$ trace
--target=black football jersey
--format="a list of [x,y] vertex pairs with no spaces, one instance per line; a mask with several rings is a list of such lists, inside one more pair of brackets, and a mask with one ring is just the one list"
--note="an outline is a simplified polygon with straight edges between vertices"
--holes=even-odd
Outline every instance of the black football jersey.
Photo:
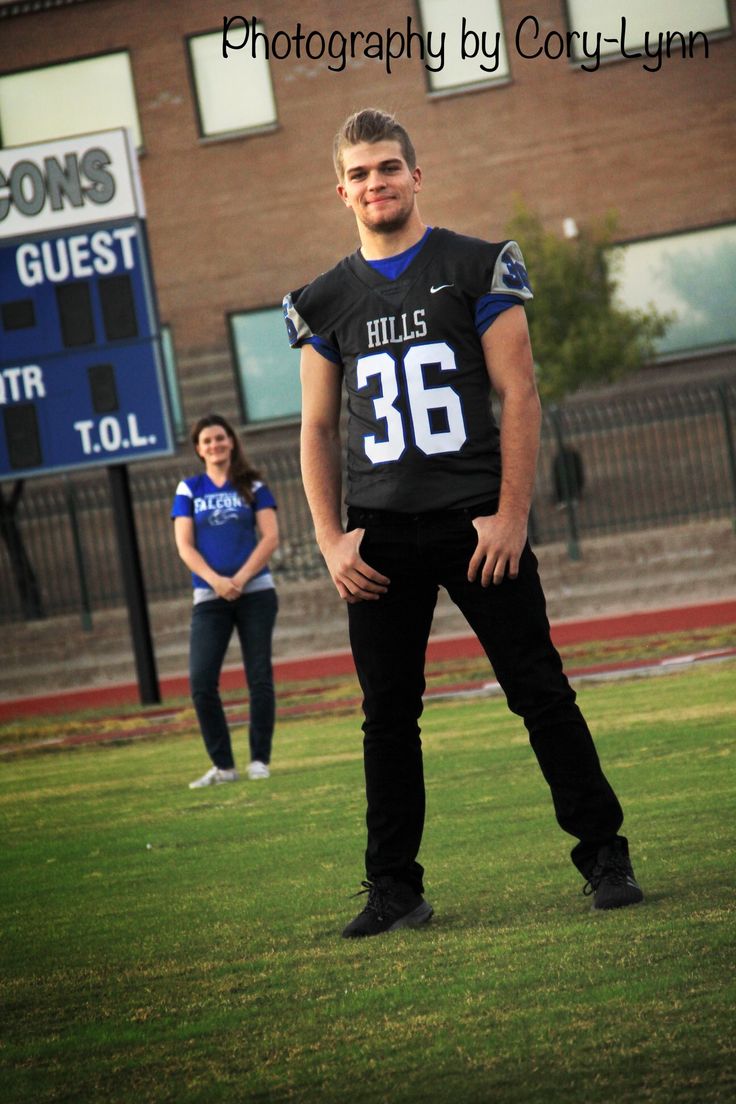
[[317,336],[337,351],[342,362],[348,407],[348,480],[346,501],[351,506],[412,513],[476,505],[498,496],[501,473],[499,435],[490,404],[490,383],[475,319],[476,303],[490,293],[525,301],[533,297],[519,247],[514,241],[494,244],[435,227],[405,271],[395,280],[386,279],[356,252],[306,286],[284,297],[284,312],[291,345],[297,347]]

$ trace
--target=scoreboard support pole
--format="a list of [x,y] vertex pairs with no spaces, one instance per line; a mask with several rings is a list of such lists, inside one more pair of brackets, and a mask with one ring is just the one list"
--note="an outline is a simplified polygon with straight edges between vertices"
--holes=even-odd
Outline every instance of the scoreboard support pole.
[[127,467],[126,465],[109,465],[108,471],[114,522],[135,660],[141,705],[161,703],[161,697],[149,619]]

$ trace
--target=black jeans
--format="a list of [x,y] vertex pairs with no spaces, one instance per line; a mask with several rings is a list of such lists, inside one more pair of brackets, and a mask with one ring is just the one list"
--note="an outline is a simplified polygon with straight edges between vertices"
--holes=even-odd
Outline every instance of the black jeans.
[[366,528],[360,551],[365,561],[391,579],[387,594],[376,600],[347,605],[351,645],[364,698],[364,755],[367,801],[367,830],[366,870],[369,878],[390,874],[422,891],[423,867],[416,861],[423,830],[425,801],[419,719],[422,711],[425,653],[439,586],[443,586],[465,616],[487,654],[511,710],[523,717],[534,752],[550,789],[558,824],[579,840],[570,857],[587,878],[599,848],[614,839],[624,819],[620,804],[603,774],[592,739],[552,643],[536,558],[528,545],[523,550],[518,578],[484,588],[467,580],[468,563],[478,541],[472,518],[495,512],[495,505],[409,516],[350,508],[348,528]]
[[217,597],[194,605],[191,624],[190,647],[190,681],[192,698],[207,751],[214,765],[229,770],[234,764],[230,733],[219,692],[219,678],[224,658],[234,629],[238,632],[250,698],[249,742],[251,759],[266,763],[270,761],[275,715],[275,697],[272,668],[271,641],[278,605],[276,590],[272,588],[243,595],[233,602]]

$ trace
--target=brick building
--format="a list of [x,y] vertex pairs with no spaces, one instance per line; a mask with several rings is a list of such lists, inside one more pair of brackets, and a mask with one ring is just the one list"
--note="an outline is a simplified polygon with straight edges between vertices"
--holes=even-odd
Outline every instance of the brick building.
[[[243,6],[231,11],[210,0],[20,0],[0,5],[0,139],[5,147],[127,124],[135,130],[148,213],[148,229],[170,370],[178,381],[182,424],[213,406],[234,417],[258,443],[295,437],[298,405],[297,356],[288,352],[281,330],[280,298],[356,246],[352,217],[335,198],[330,149],[333,133],[346,113],[369,104],[395,111],[414,138],[426,179],[420,205],[426,222],[489,238],[501,238],[517,194],[560,234],[615,208],[625,259],[624,294],[631,304],[650,298],[666,309],[692,293],[694,304],[661,351],[697,365],[729,364],[736,339],[732,295],[736,270],[736,194],[734,0],[641,0],[614,5],[593,0],[408,0],[403,4],[357,0],[349,10],[331,0],[271,1],[259,7],[259,24]],[[223,23],[231,49],[223,59]]]

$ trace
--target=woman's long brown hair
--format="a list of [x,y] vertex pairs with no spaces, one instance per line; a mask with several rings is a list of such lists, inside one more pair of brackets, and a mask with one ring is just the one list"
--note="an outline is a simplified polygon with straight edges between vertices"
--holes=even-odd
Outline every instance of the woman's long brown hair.
[[254,500],[254,493],[252,487],[254,481],[261,479],[261,472],[253,467],[247,457],[237,434],[228,421],[222,416],[216,413],[210,413],[199,418],[192,428],[191,433],[191,440],[196,449],[201,432],[205,429],[214,426],[219,426],[223,428],[232,441],[234,446],[232,451],[228,475],[229,480],[233,485],[243,500],[250,505]]

